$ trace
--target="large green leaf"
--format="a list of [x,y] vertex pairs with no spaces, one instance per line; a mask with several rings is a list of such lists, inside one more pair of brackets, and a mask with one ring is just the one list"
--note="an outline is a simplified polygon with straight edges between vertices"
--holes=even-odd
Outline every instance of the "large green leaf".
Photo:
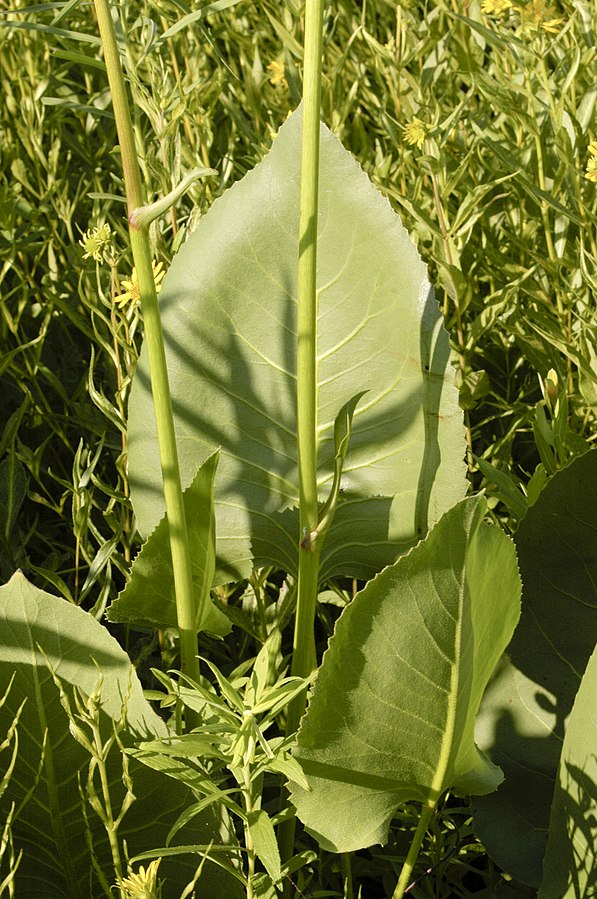
[[549,482],[521,524],[515,538],[523,585],[522,617],[497,676],[484,697],[477,733],[478,742],[504,770],[505,780],[495,794],[474,801],[475,828],[493,858],[512,875],[524,883],[539,888],[554,789],[565,730],[565,724],[597,636],[597,451],[591,451],[573,461],[568,467],[558,472]]
[[[367,390],[354,415],[350,447],[343,474],[341,499],[322,554],[322,578],[337,572],[369,577],[419,538],[438,517],[465,494],[463,427],[449,359],[449,344],[423,263],[396,214],[329,130],[322,125],[321,142],[318,271],[319,310],[317,375],[320,500],[326,501],[334,476],[334,421],[343,404]],[[200,464],[220,446],[222,454],[216,482],[217,547],[221,581],[246,575],[253,563],[272,563],[293,573],[299,537],[296,420],[297,269],[301,120],[299,108],[282,127],[266,159],[216,201],[176,257],[163,283],[160,300],[183,481],[188,485]],[[150,533],[164,512],[147,354],[143,352],[130,400],[129,455],[133,501],[141,532]]]
[[[145,624],[155,628],[176,627],[178,622],[169,528],[165,514],[134,560],[130,579],[118,598],[108,607],[107,617],[112,622]],[[230,632],[231,624],[224,614],[209,599],[215,571],[215,520],[213,506],[213,483],[220,454],[214,453],[199,469],[190,485],[183,493],[183,499],[189,538],[192,549],[192,570],[196,609],[204,609],[204,618],[197,622],[197,630],[224,636]]]
[[597,688],[597,650],[595,650],[584,674],[566,729],[552,807],[542,883],[538,899],[588,899],[597,895]]
[[496,788],[502,774],[476,747],[473,738],[474,721],[484,688],[514,629],[519,613],[520,584],[513,542],[497,527],[484,523],[485,500],[479,497],[463,501],[443,516],[424,541],[370,582],[343,612],[319,672],[307,712],[299,732],[295,755],[303,768],[311,791],[292,785],[292,798],[300,818],[325,848],[345,852],[385,841],[390,821],[398,805],[409,800],[433,804],[448,786],[467,793],[484,793]]
[[[106,738],[112,733],[114,721],[120,718],[123,699],[127,696],[128,726],[122,736],[125,745],[166,735],[166,725],[149,707],[128,657],[105,628],[83,610],[33,587],[19,571],[0,591],[0,683],[7,684],[14,672],[14,679],[7,702],[0,709],[0,733],[5,733],[20,705],[24,702],[18,727],[19,751],[16,766],[2,799],[3,818],[14,801],[17,809],[13,832],[16,850],[24,850],[16,880],[18,899],[77,899],[104,896],[93,873],[78,785],[79,774],[85,790],[89,758],[85,749],[73,738],[52,672],[56,674],[68,695],[75,686],[89,695],[97,688],[99,671],[103,676],[101,725]],[[136,799],[125,818],[119,834],[126,839],[130,856],[163,845],[172,823],[195,796],[192,791],[132,759],[131,768]],[[184,842],[210,843],[231,841],[226,818],[215,808],[206,812],[183,836]],[[191,878],[199,859],[191,857],[161,864],[160,873],[167,878],[167,895],[175,899]],[[199,896],[244,895],[233,878],[208,863],[202,876]],[[96,855],[110,884],[115,881],[106,832],[89,804],[86,809]],[[117,810],[124,794],[120,753],[114,749],[107,761],[112,800]]]

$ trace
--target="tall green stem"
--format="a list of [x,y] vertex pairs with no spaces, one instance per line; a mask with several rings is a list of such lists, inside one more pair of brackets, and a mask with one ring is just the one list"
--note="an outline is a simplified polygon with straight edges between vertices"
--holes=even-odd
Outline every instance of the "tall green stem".
[[413,870],[432,816],[436,806],[434,805],[424,805],[422,810],[420,819],[408,853],[400,874],[392,899],[402,899],[405,891],[409,885]]
[[[314,635],[314,623],[318,586],[320,553],[318,549],[309,550],[300,549],[297,604],[293,650],[292,675],[306,677],[316,668],[316,659]],[[304,692],[289,705],[287,716],[286,733],[290,734],[296,731],[305,707],[306,696]]]
[[245,845],[247,852],[247,876],[246,899],[253,899],[254,893],[255,864],[256,858],[254,843],[249,824],[249,816],[253,810],[254,806],[253,801],[253,795],[255,787],[251,779],[251,772],[249,764],[245,763],[243,766],[243,790],[244,808],[247,818],[244,828],[245,840]]
[[[317,296],[316,284],[317,264],[317,232],[322,39],[323,25],[323,0],[307,0],[305,16],[305,43],[299,231],[298,290],[297,400],[297,426],[301,538],[299,546],[298,592],[292,673],[298,676],[309,676],[316,663],[313,627],[314,623],[320,548],[312,542],[310,535],[316,530],[318,520],[317,469]],[[303,698],[291,706],[300,710],[304,702]]]
[[188,536],[182,492],[163,335],[153,274],[151,249],[147,225],[135,227],[131,222],[132,213],[144,204],[145,200],[124,79],[108,0],[95,0],[95,6],[103,48],[121,154],[126,195],[131,247],[140,290],[147,350],[149,356],[152,392],[155,408],[166,513],[168,519],[181,650],[181,670],[196,681],[199,677],[199,665],[197,653],[196,614]]
[[[321,64],[323,40],[323,0],[306,0],[303,87],[303,111],[299,225],[297,383],[297,431],[300,510],[300,529],[297,601],[293,647],[292,675],[308,677],[316,666],[314,627],[319,572],[320,539],[312,539],[318,523],[317,462],[317,240],[321,87]],[[289,860],[293,854],[295,819],[289,819],[281,828],[278,836],[282,860]],[[288,707],[286,731],[289,735],[296,731],[305,706],[305,696],[301,693]],[[289,897],[290,883],[284,883],[284,896]]]

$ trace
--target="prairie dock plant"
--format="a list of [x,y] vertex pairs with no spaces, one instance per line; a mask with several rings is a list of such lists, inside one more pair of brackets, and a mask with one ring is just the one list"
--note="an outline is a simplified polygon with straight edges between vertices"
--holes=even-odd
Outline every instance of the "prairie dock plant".
[[597,865],[591,831],[594,793],[595,595],[597,345],[596,9],[588,0],[510,0],[348,3],[217,0],[190,8],[94,0],[99,34],[78,4],[5,5],[0,20],[0,59],[6,96],[0,112],[0,382],[0,735],[0,895],[31,899],[77,896],[164,899],[338,895],[348,897],[589,896]]

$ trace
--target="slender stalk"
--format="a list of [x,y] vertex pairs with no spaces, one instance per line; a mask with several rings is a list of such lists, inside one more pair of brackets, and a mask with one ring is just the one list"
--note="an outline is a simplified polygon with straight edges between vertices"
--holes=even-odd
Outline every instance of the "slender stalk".
[[199,665],[197,653],[196,614],[192,576],[191,559],[183,500],[163,335],[153,274],[148,226],[133,226],[130,221],[133,212],[144,204],[145,199],[135,144],[133,128],[112,18],[108,0],[94,0],[110,88],[121,154],[128,212],[130,241],[140,289],[146,343],[150,365],[152,392],[155,408],[166,513],[168,519],[181,650],[181,671],[195,680],[199,680]]
[[318,517],[317,472],[317,299],[316,282],[317,260],[317,229],[322,40],[323,24],[323,0],[307,0],[305,15],[305,49],[303,95],[303,123],[300,198],[298,280],[297,401],[297,426],[301,540],[299,546],[298,592],[292,673],[299,676],[308,676],[315,666],[314,622],[319,554],[309,535],[316,529]]
[[435,809],[435,804],[423,806],[419,822],[405,861],[400,874],[392,899],[402,899],[404,893],[410,882],[415,863],[420,851],[422,843],[430,821]]
[[[293,648],[292,674],[303,677],[309,676],[316,665],[314,625],[319,573],[320,541],[310,538],[318,523],[317,463],[317,235],[321,90],[321,65],[323,41],[323,0],[306,0],[305,20],[302,144],[299,225],[297,384],[297,432],[300,510],[300,532],[296,615]],[[282,860],[289,860],[293,855],[295,823],[294,817],[281,826],[278,837]],[[305,706],[305,696],[303,692],[288,707],[286,731],[289,735],[296,731]],[[287,881],[284,886],[284,897],[290,896],[290,885]]]
[[[247,852],[247,874],[246,899],[253,899],[254,893],[254,884],[256,855],[252,836],[247,817],[247,820],[244,826],[245,844]],[[253,810],[253,785],[251,779],[251,772],[249,764],[245,762],[243,765],[243,787],[244,809],[248,817]]]
[[[292,675],[306,677],[316,668],[316,658],[314,636],[314,622],[318,587],[320,552],[318,548],[307,552],[301,546],[299,561],[298,593],[293,650]],[[306,693],[302,692],[289,706],[287,716],[286,731],[289,735],[297,730],[306,702]]]
[[[91,763],[88,776],[92,779],[92,773],[96,768],[99,773],[104,805],[102,819],[106,829],[110,846],[117,883],[121,881],[123,875],[121,855],[117,832],[119,822],[114,818],[109,785],[105,761],[105,757],[102,757],[102,746],[101,737],[96,730],[94,734],[98,755]],[[121,897],[125,892],[120,888]]]

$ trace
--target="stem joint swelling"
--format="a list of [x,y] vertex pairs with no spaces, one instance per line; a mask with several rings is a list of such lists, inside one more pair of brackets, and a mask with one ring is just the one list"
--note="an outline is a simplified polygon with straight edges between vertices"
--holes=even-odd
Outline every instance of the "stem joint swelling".
[[321,548],[318,544],[320,543],[320,538],[322,535],[318,525],[316,529],[310,531],[306,526],[303,530],[302,538],[300,542],[300,550],[311,552]]
[[139,211],[135,208],[128,216],[127,220],[128,220],[129,229],[135,232],[139,233],[143,233],[148,229],[137,222],[135,214]]

